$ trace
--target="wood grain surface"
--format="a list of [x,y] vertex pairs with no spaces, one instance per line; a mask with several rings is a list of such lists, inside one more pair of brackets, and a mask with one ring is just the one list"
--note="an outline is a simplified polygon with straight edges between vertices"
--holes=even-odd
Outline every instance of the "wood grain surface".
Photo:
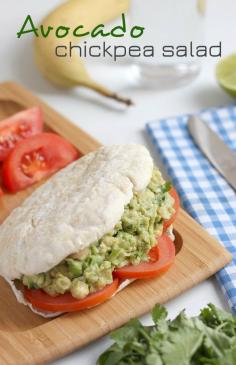
[[[142,315],[150,310],[155,303],[164,303],[212,275],[231,260],[231,256],[215,239],[210,236],[182,209],[175,224],[176,236],[176,243],[178,251],[175,262],[168,272],[157,279],[136,281],[104,304],[92,309],[76,313],[63,315],[55,319],[48,320],[35,315],[25,306],[18,304],[8,285],[0,278],[0,365],[33,365],[44,364],[83,346],[127,322],[130,318]],[[48,130],[52,130],[66,138],[84,154],[94,150],[100,146],[96,140],[70,122],[36,97],[15,83],[5,83],[0,85],[0,120],[20,110],[33,106],[42,106],[45,124]],[[4,194],[0,202],[0,223],[6,218],[13,208],[19,205],[36,187],[34,187],[14,195]]]

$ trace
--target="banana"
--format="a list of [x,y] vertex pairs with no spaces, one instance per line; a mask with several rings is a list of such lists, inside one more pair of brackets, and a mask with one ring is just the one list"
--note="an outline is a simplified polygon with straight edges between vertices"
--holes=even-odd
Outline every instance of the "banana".
[[[57,57],[55,54],[56,47],[65,44],[65,40],[69,42],[75,39],[71,34],[67,38],[57,38],[54,30],[45,38],[41,36],[35,38],[34,45],[35,60],[38,67],[42,73],[49,81],[58,86],[68,88],[79,86],[90,88],[103,95],[128,105],[132,104],[131,100],[123,98],[98,83],[91,78],[82,60],[78,55],[74,54],[72,58],[66,57]],[[106,23],[114,19],[128,10],[130,0],[68,0],[53,11],[43,20],[42,25],[46,30],[48,26],[58,27],[62,25],[71,27],[71,29],[75,28],[79,25],[84,25],[84,31],[91,31],[96,25]],[[77,43],[79,38],[76,38]]]

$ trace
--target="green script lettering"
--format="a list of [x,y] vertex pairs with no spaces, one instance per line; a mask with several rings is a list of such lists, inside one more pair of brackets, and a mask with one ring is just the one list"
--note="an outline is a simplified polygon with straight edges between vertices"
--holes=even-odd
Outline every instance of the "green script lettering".
[[109,32],[107,33],[104,32],[104,26],[105,28],[104,24],[100,24],[98,25],[93,29],[91,33],[91,37],[94,38],[98,36],[99,35],[101,35],[103,37],[109,36],[110,34]]
[[80,25],[76,27],[73,32],[73,36],[77,37],[81,37],[89,35],[89,32],[80,33],[78,32],[79,30],[84,28],[84,26],[82,25]]
[[[131,34],[130,32],[132,38],[138,38],[142,36],[144,32],[145,28],[145,27],[138,26],[134,26],[131,30]],[[134,33],[137,32],[136,34]]]
[[[24,34],[31,33],[33,32],[37,38],[39,36],[38,33],[38,28],[36,28],[30,15],[27,15],[27,16],[21,29],[17,34],[18,39],[19,38]],[[32,27],[28,29],[25,29],[28,23]]]
[[63,38],[67,36],[69,34],[70,28],[65,26],[59,26],[56,31],[56,37],[59,38]]
[[[117,26],[112,29],[111,34],[114,37],[123,37],[126,32],[126,23],[125,14],[122,14],[122,24],[121,26]],[[121,30],[121,33],[116,33],[117,30]]]

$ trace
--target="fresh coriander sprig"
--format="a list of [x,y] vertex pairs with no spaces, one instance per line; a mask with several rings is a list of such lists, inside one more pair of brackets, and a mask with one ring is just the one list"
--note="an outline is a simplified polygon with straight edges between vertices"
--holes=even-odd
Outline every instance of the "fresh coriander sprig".
[[154,324],[151,326],[144,326],[138,319],[133,319],[121,328],[113,332],[111,336],[114,341],[113,345],[104,352],[99,358],[97,364],[100,365],[236,365],[236,317],[229,313],[217,308],[211,303],[207,307],[202,309],[200,315],[196,317],[188,318],[183,310],[174,320],[167,320],[168,313],[166,309],[160,305],[156,305],[152,312],[152,317]]

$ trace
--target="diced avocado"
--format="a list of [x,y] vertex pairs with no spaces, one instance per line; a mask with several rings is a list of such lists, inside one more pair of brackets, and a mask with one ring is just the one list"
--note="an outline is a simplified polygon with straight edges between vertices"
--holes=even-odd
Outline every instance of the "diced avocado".
[[77,277],[81,276],[83,271],[83,267],[82,267],[83,265],[81,261],[76,260],[69,258],[70,259],[66,259],[66,262],[68,266],[69,271],[73,274],[73,277]]
[[30,289],[38,289],[42,287],[45,281],[45,274],[37,274],[39,275],[26,276],[24,275],[22,280],[24,285],[28,287]]

